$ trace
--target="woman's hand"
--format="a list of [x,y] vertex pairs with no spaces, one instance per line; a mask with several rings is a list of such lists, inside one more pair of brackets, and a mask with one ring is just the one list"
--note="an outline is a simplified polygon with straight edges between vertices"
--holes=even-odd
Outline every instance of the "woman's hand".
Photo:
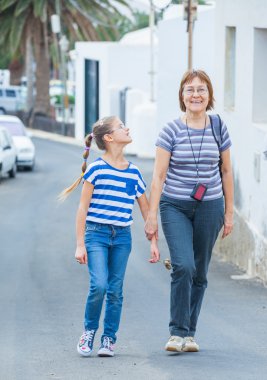
[[77,246],[76,248],[75,257],[76,261],[80,263],[81,264],[87,264],[87,252],[85,246]]
[[222,239],[229,235],[232,232],[233,228],[233,215],[232,213],[230,214],[225,213],[224,220],[224,227],[222,237]]
[[151,240],[154,235],[155,235],[155,238],[158,239],[158,225],[157,218],[156,216],[154,217],[148,217],[145,224],[145,230],[146,236],[148,240]]

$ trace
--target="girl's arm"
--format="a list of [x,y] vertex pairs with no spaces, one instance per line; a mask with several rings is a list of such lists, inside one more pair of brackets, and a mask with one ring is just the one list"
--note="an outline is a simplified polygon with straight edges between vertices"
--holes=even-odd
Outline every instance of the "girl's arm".
[[225,205],[224,228],[222,238],[224,238],[232,232],[233,226],[233,218],[234,212],[233,208],[234,200],[233,201],[234,196],[234,192],[233,179],[230,154],[230,149],[228,149],[220,154],[223,162],[221,167],[222,177],[222,184],[224,195]]
[[145,230],[148,240],[152,239],[152,236],[156,233],[157,238],[158,230],[157,215],[158,207],[162,190],[166,177],[171,155],[171,153],[162,148],[157,147],[156,151],[156,155],[153,176],[151,187],[149,203],[149,208],[148,215],[145,226]]
[[[160,258],[160,254],[158,249],[156,235],[153,235],[152,240],[151,238],[150,253],[150,258],[149,262],[154,263],[156,263]],[[144,220],[146,220],[148,215],[148,201],[145,193],[143,193],[137,200],[138,203]]]
[[76,246],[75,259],[81,264],[87,264],[87,254],[84,241],[85,226],[86,222],[86,218],[94,187],[91,183],[85,181],[82,188],[81,197],[76,216],[76,239],[77,241]]

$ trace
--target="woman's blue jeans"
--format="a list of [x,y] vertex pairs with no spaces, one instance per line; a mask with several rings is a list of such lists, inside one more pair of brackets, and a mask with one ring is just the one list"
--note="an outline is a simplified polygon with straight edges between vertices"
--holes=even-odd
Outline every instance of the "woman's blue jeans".
[[88,265],[90,277],[90,287],[85,309],[85,317],[84,324],[85,330],[97,330],[99,326],[99,321],[104,299],[106,295],[106,305],[104,321],[104,331],[102,337],[107,336],[111,338],[115,343],[120,321],[123,298],[123,282],[129,255],[131,251],[131,231],[130,226],[126,227],[121,227],[112,225],[89,222],[86,223],[85,242],[88,258]]
[[175,335],[183,337],[188,336],[194,336],[204,294],[207,284],[207,276],[208,268],[213,248],[224,221],[224,198],[208,201],[199,202],[194,200],[190,201],[179,200],[162,195],[160,203],[160,212],[163,231],[169,248],[172,265],[171,282],[170,309],[170,320],[169,327],[171,335]]

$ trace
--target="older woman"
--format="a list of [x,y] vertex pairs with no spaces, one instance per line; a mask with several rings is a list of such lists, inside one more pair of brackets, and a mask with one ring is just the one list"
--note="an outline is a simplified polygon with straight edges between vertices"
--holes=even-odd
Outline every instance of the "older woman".
[[172,266],[171,280],[170,315],[169,331],[171,335],[165,347],[166,351],[199,351],[199,347],[194,338],[198,318],[205,290],[207,286],[207,273],[213,247],[223,225],[222,239],[230,234],[233,227],[233,182],[230,157],[230,149],[231,143],[226,125],[221,121],[218,115],[208,115],[207,111],[213,108],[214,101],[212,84],[207,74],[200,70],[185,72],[180,85],[179,95],[180,107],[184,113],[178,118],[166,124],[160,133],[156,143],[156,156],[150,198],[150,206],[145,229],[148,239],[158,233],[157,212],[159,204],[163,231],[169,248]]

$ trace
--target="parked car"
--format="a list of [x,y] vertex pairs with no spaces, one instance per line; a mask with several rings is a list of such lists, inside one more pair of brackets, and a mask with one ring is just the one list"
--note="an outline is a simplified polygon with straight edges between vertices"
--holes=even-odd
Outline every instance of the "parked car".
[[16,159],[17,161],[16,153],[16,149],[10,133],[9,132],[6,128],[0,126],[0,178],[4,175],[2,174],[7,174],[12,178],[16,177],[17,166]]
[[18,117],[9,115],[0,115],[0,126],[5,127],[9,131],[12,136],[15,146],[17,150],[17,166],[20,167],[28,168],[31,170],[33,170],[35,162],[35,147],[23,123]]
[[25,104],[26,98],[25,90],[23,87],[17,86],[11,86],[7,87],[0,87],[0,115],[5,114],[11,112],[15,112],[23,109]]

